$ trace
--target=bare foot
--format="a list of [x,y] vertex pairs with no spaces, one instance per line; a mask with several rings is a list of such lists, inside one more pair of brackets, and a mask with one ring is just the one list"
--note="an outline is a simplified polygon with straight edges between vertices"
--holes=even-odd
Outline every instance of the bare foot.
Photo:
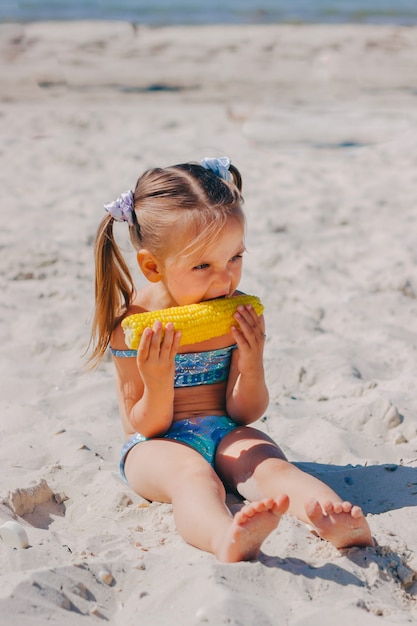
[[374,546],[374,542],[367,522],[360,507],[354,506],[349,502],[325,502],[321,506],[317,500],[311,500],[305,504],[306,513],[310,521],[320,536],[334,544],[336,548],[344,548],[354,546]]
[[276,499],[270,498],[248,504],[235,514],[233,518],[232,523],[226,535],[223,539],[216,553],[217,558],[221,561],[226,562],[235,562],[254,559],[258,556],[261,545],[265,539],[277,526],[282,516],[288,508],[289,504],[288,496],[283,495]]

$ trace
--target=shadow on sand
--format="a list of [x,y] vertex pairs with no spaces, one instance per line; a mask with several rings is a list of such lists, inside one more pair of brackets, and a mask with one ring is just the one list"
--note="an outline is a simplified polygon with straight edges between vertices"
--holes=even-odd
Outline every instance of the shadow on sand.
[[342,498],[360,506],[365,514],[378,514],[393,510],[417,505],[417,468],[391,464],[364,466],[337,466],[308,462],[310,463],[293,463],[300,469],[318,478],[328,485]]

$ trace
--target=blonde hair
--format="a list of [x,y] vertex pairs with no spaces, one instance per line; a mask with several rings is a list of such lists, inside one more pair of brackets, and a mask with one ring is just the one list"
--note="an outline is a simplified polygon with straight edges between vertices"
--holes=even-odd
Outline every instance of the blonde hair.
[[[242,208],[243,199],[241,194],[242,182],[240,174],[236,167],[229,165],[233,183],[229,183],[198,164],[188,163],[164,168],[149,169],[138,179],[134,193],[134,210],[132,214],[133,223],[129,227],[131,242],[136,251],[145,248],[162,261],[171,252],[178,250],[178,232],[190,237],[190,244],[181,250],[182,255],[212,241],[224,226],[227,220],[233,216],[244,226],[245,220]],[[95,243],[95,306],[90,343],[92,350],[88,363],[93,367],[99,363],[109,344],[112,332],[132,302],[135,294],[135,287],[128,267],[116,243],[113,233],[113,217],[108,213],[98,227]]]

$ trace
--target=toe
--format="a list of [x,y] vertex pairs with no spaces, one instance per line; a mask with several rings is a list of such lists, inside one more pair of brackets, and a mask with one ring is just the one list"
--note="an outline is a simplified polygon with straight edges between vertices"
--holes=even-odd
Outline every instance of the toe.
[[352,517],[357,518],[364,517],[364,515],[362,509],[358,506],[353,506],[351,510],[351,513]]
[[313,524],[316,524],[321,521],[323,517],[323,513],[322,508],[317,500],[312,499],[306,503],[305,508],[307,515]]
[[328,515],[332,514],[334,511],[334,503],[330,501],[325,501],[322,505],[323,511]]
[[273,508],[275,513],[284,514],[287,510],[289,506],[290,501],[288,495],[282,495],[280,496],[274,500]]
[[331,511],[335,514],[341,514],[343,511],[344,513],[343,505],[342,503],[336,502],[333,506],[333,511]]

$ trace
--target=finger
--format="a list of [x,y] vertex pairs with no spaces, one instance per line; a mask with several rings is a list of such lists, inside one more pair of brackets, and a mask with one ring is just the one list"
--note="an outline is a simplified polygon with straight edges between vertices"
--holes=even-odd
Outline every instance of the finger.
[[142,334],[139,345],[137,355],[138,360],[142,362],[148,358],[152,339],[153,335],[153,330],[150,328],[145,328]]
[[259,317],[254,309],[250,304],[245,307],[239,306],[235,314],[239,320],[244,320],[249,327],[254,328],[258,327],[258,326],[263,324],[263,316]]
[[248,351],[258,350],[261,344],[254,336],[252,332],[247,330],[244,333],[241,328],[234,325],[231,330],[232,335],[236,343],[239,350],[242,355]]
[[169,356],[170,358],[174,359],[179,350],[181,338],[181,332],[179,331],[174,331],[173,338],[170,349]]
[[265,334],[265,320],[263,315],[259,316],[257,314],[255,310],[251,305],[247,305],[246,310],[250,313],[251,319],[251,323],[253,323],[253,328],[258,329],[259,327],[260,334],[263,335]]
[[243,310],[245,312],[237,311],[234,316],[239,325],[239,328],[244,336],[248,341],[254,338],[258,342],[264,342],[264,319],[257,316],[256,312],[252,308],[252,311]]
[[159,353],[162,339],[162,332],[163,334],[162,323],[158,320],[153,324],[152,331],[152,335],[150,343],[150,351],[155,353],[155,351]]
[[262,315],[258,317],[258,321],[261,332],[265,339],[265,319],[263,315]]
[[257,322],[259,316],[258,315],[255,310],[251,304],[247,304],[244,308],[244,311],[255,321],[253,322]]
[[253,335],[253,330],[251,326],[243,316],[238,312],[234,313],[234,317],[237,323],[233,328],[236,335],[241,337],[242,340],[248,341]]
[[249,347],[249,343],[240,328],[240,327],[236,326],[232,326],[231,328],[231,332],[234,339],[238,347],[239,348],[243,350],[244,348]]
[[236,313],[240,318],[245,320],[248,323],[252,323],[255,319],[257,317],[256,313],[250,305],[245,306],[241,305],[238,306]]
[[238,324],[242,332],[251,328],[252,326],[250,318],[248,320],[248,316],[247,313],[244,308],[245,307],[240,306],[236,312],[234,313],[234,317]]
[[174,333],[174,327],[172,323],[168,322],[165,327],[164,329],[164,333],[161,347],[168,347],[168,350],[169,349],[173,339]]
[[174,335],[174,339],[172,347],[172,351],[176,354],[178,352],[180,345],[181,339],[181,335],[182,337],[181,331],[176,331]]
[[166,355],[170,355],[175,335],[174,325],[170,321],[165,327],[162,341],[161,346],[161,353],[164,353]]

